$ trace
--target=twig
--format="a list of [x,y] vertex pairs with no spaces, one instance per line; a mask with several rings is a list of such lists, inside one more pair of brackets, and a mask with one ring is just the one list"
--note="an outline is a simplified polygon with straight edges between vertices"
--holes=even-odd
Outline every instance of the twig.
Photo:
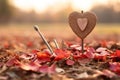
[[57,49],[61,49],[60,48],[55,38],[54,41],[54,42]]
[[35,32],[36,30],[44,42],[47,46],[52,55],[54,54],[54,53],[52,49],[47,41],[40,31],[38,26],[36,25],[33,26],[35,30]]

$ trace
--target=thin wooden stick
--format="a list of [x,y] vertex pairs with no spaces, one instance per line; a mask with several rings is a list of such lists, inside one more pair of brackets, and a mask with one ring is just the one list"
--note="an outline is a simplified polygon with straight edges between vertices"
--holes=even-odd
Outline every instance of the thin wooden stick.
[[54,42],[57,49],[61,49],[60,48],[55,38],[54,41]]
[[84,39],[81,39],[81,46],[82,50],[81,48],[83,54],[84,52]]
[[47,46],[53,56],[54,53],[52,49],[47,41],[40,31],[38,26],[36,25],[32,26],[34,27],[35,31],[37,31],[39,35]]

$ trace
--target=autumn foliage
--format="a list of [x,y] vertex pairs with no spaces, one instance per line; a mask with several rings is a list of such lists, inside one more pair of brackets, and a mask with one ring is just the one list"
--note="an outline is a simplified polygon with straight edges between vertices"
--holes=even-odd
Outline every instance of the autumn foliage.
[[[16,36],[8,40],[6,39],[0,42],[1,46],[0,51],[0,66],[1,70],[6,66],[8,69],[9,67],[8,72],[12,69],[16,69],[28,72],[42,74],[59,74],[63,72],[67,76],[71,75],[76,73],[77,78],[81,79],[84,78],[84,80],[86,75],[89,79],[89,77],[94,77],[92,76],[96,74],[100,76],[101,75],[107,76],[105,77],[110,78],[118,77],[119,79],[120,73],[120,54],[119,45],[116,44],[112,44],[110,45],[111,47],[108,47],[109,43],[109,41],[105,43],[106,42],[97,42],[100,44],[91,46],[90,43],[86,43],[88,44],[84,46],[84,52],[83,54],[81,50],[81,46],[79,43],[75,44],[71,43],[73,42],[67,42],[69,41],[64,42],[64,46],[63,44],[58,44],[60,47],[61,45],[60,49],[53,47],[53,45],[51,45],[52,48],[54,52],[54,54],[52,54],[49,50],[42,42],[38,40],[37,43],[33,41],[31,41],[31,38],[25,37],[20,37]],[[80,71],[80,73],[77,72],[70,74],[69,70],[73,70],[71,68],[75,69],[74,68],[76,67],[77,71]],[[1,74],[1,76],[6,74],[9,78],[11,76],[5,73],[7,73],[7,70]],[[88,72],[82,71],[85,68]],[[116,45],[116,49],[111,46]],[[90,71],[94,71],[91,73],[87,73]],[[81,77],[80,76],[80,75],[85,75]],[[40,45],[43,45],[43,46],[38,46]],[[45,46],[43,49],[42,47]],[[80,69],[78,68],[83,67]],[[75,77],[71,77],[74,78],[75,80]],[[19,39],[19,40],[17,39],[18,37]],[[85,66],[87,65],[88,67]],[[96,69],[97,67],[97,71]],[[79,77],[78,75],[79,73]],[[40,42],[42,43],[39,43]],[[62,47],[63,46],[65,47]]]

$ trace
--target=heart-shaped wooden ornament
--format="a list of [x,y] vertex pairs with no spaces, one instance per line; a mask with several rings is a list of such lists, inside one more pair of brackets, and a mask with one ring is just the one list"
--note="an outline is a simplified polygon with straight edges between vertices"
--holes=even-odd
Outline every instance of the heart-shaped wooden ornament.
[[90,12],[84,12],[86,13],[80,12],[82,13],[76,12],[72,12],[69,16],[69,22],[71,29],[72,27],[73,32],[77,34],[77,36],[78,36],[82,39],[84,39],[94,28],[96,24],[97,19],[95,14]]

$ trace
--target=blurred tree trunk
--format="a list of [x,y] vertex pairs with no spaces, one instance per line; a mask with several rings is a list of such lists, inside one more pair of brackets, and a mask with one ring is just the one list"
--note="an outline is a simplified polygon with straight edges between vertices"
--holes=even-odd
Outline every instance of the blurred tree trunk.
[[0,0],[0,23],[8,23],[10,20],[12,16],[12,6],[10,5],[8,0]]
[[120,21],[120,17],[119,14],[120,16],[120,11],[118,12],[116,12],[113,6],[114,5],[105,6],[107,5],[97,5],[90,10],[93,12],[95,12],[98,18],[98,21],[101,23],[119,23]]

